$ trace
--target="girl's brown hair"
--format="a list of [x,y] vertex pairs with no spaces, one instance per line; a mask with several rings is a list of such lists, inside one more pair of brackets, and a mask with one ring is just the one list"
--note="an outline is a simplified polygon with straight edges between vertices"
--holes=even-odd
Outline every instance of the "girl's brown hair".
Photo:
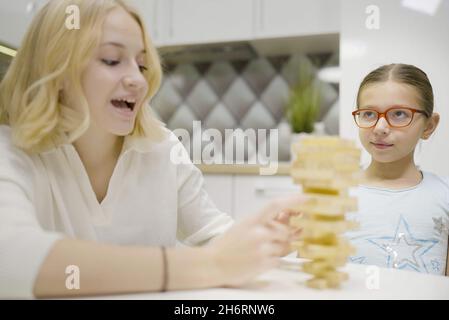
[[388,65],[384,65],[372,71],[364,78],[359,87],[357,98],[357,106],[359,106],[359,101],[360,95],[364,88],[372,84],[390,80],[408,85],[414,88],[418,94],[422,108],[423,106],[426,117],[430,117],[432,115],[434,106],[434,98],[432,86],[425,72],[415,66],[407,64],[390,64]]

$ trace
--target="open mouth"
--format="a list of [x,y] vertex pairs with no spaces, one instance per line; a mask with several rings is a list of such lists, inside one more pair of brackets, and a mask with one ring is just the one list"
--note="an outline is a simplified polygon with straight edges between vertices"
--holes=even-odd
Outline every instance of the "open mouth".
[[122,110],[128,110],[133,111],[136,104],[134,101],[130,101],[122,99],[113,99],[112,101],[111,99],[111,104],[115,107]]

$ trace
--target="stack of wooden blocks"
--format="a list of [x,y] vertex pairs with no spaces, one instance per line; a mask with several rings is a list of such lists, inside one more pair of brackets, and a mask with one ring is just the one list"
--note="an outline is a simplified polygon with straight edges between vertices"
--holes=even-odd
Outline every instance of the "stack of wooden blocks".
[[339,288],[342,281],[348,278],[347,274],[336,269],[346,265],[347,258],[355,253],[354,249],[342,235],[346,231],[356,228],[357,224],[346,219],[346,213],[357,210],[357,199],[349,196],[349,188],[355,186],[359,183],[361,153],[354,142],[333,136],[311,136],[302,139],[291,147],[295,157],[292,163],[291,175],[295,183],[300,184],[307,199],[298,209],[303,215],[291,219],[290,224],[302,229],[299,239],[291,244],[293,249],[297,250],[299,257],[309,260],[302,265],[302,271],[313,275],[313,278],[307,280],[307,286],[314,288]]

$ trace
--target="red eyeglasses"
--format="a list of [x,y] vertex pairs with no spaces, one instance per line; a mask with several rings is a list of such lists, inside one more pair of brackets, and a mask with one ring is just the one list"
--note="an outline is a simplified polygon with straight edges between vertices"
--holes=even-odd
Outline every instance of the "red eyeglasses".
[[383,112],[381,112],[371,109],[359,109],[352,112],[355,122],[360,128],[371,128],[375,126],[381,117],[384,117],[389,125],[396,128],[406,127],[412,123],[415,113],[419,113],[423,114],[427,117],[425,111],[407,107],[403,106],[396,106],[389,108]]

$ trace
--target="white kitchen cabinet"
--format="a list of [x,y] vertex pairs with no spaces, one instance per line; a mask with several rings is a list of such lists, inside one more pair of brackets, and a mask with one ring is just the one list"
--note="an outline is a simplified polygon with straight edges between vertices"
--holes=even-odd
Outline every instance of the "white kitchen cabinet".
[[335,33],[339,33],[340,29],[340,1],[338,0],[256,0],[254,3],[255,17],[255,38],[262,38],[285,37],[296,36],[302,36]]
[[271,200],[277,197],[285,196],[293,193],[297,193],[301,188],[297,185],[293,184],[293,179],[289,176],[264,176],[234,175],[234,217],[238,220],[246,215],[258,212],[263,207]]
[[253,36],[253,0],[164,0],[171,6],[169,17],[168,44],[188,44],[231,41],[242,40],[250,40]]
[[42,5],[44,1],[18,0],[13,1],[0,1],[0,42],[4,43],[15,48],[19,47],[29,25],[30,24],[35,13]]
[[218,208],[224,212],[228,213],[237,220],[249,214],[256,213],[271,200],[277,197],[280,197],[299,192],[301,188],[293,183],[291,176],[265,176],[249,175],[227,174],[204,174],[204,188]]
[[137,7],[144,17],[148,29],[156,46],[164,46],[190,44],[233,41],[240,40],[249,40],[253,38],[253,0],[136,0],[132,0],[132,4]]
[[204,187],[209,196],[220,210],[233,216],[233,175],[209,174],[204,174]]
[[238,41],[247,41],[255,39],[291,37],[340,33],[340,0],[316,0],[312,1],[304,0],[132,0],[142,13],[155,43],[158,47],[165,46]]
[[[180,0],[129,0],[142,13],[145,23],[156,46],[184,45],[202,43],[226,42],[279,37],[289,37],[335,33],[340,32],[340,0],[334,0]],[[28,0],[17,0],[13,1],[1,1],[0,6],[0,41],[18,47],[22,38],[33,16],[33,12],[27,12],[27,7],[34,1]],[[43,4],[45,0],[37,0],[35,11]]]
[[128,0],[132,5],[138,9],[142,16],[144,20],[147,29],[150,35],[155,46],[159,46],[163,45],[167,41],[169,25],[169,7],[167,4],[167,0]]

